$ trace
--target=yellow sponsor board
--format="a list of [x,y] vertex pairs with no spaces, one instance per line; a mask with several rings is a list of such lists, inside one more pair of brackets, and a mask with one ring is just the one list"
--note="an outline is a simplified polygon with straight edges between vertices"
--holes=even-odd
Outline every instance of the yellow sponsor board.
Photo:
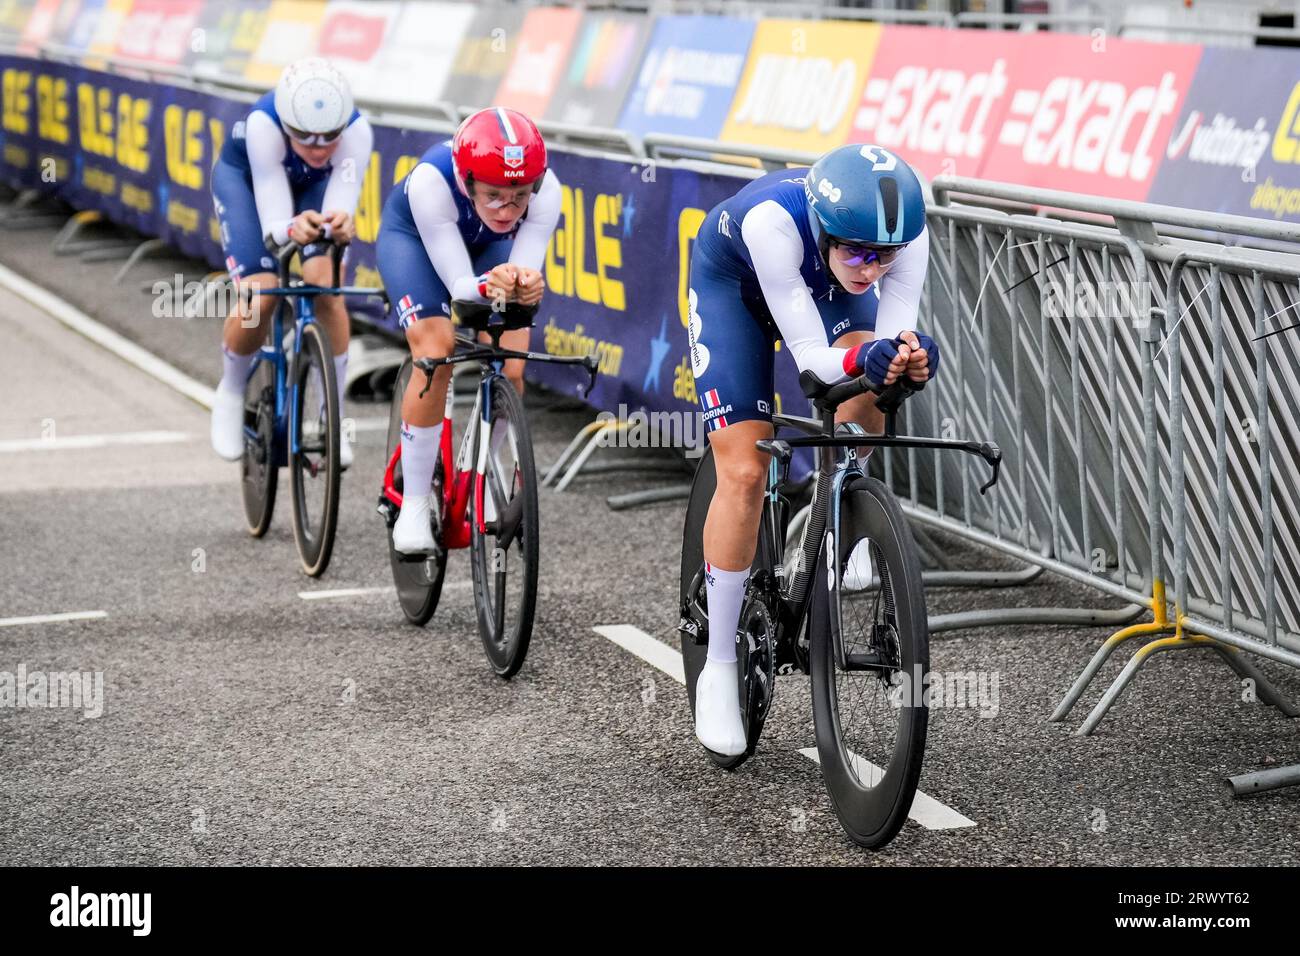
[[245,71],[246,79],[265,84],[269,88],[275,84],[285,66],[298,59],[316,53],[318,35],[322,24],[325,7],[324,0],[273,0],[267,14],[267,20],[258,46]]
[[881,36],[880,24],[837,21],[762,20],[754,35],[744,72],[721,136],[724,141],[772,146],[819,153],[844,143]]

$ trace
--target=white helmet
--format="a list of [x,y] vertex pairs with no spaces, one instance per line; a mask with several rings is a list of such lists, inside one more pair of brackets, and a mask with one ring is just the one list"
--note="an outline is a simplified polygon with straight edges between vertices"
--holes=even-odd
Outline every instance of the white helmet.
[[341,131],[348,123],[354,109],[353,99],[348,82],[342,73],[326,59],[318,57],[307,57],[290,64],[281,75],[275,91],[274,102],[281,124],[291,134],[326,134]]

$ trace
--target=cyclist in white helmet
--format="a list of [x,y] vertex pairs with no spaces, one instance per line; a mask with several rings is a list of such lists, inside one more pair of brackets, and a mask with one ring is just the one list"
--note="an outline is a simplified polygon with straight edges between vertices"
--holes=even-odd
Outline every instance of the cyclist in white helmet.
[[[277,281],[270,249],[291,239],[306,245],[302,253],[304,281],[328,287],[334,278],[324,239],[346,244],[356,236],[353,217],[373,141],[371,126],[355,109],[349,85],[341,72],[325,59],[310,56],[286,67],[275,89],[258,99],[244,120],[235,123],[212,173],[212,189],[227,269],[238,288],[274,287]],[[256,353],[264,340],[277,297],[257,298],[251,309],[240,301],[225,320],[222,349],[223,371],[212,413],[211,440],[215,451],[226,460],[239,460],[243,451],[243,392]],[[319,296],[314,306],[334,353],[340,399],[344,391],[350,323],[341,296]],[[347,468],[352,458],[351,444],[341,435],[340,465]]]

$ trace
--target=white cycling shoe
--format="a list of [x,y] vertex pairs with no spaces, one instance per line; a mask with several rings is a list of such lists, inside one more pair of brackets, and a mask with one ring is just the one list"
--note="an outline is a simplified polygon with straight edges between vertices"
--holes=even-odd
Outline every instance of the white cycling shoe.
[[872,569],[870,549],[870,543],[868,539],[862,539],[855,546],[843,571],[842,584],[845,590],[856,591],[865,590],[872,582]]
[[345,470],[349,468],[353,461],[353,447],[346,435],[340,434],[340,452],[339,461],[341,470]]
[[421,496],[417,498],[404,497],[402,506],[392,531],[393,548],[399,553],[409,555],[418,555],[432,553],[436,547],[431,524],[431,496]]
[[738,687],[738,663],[734,661],[728,663],[707,659],[696,685],[695,731],[698,739],[707,749],[724,756],[736,756],[745,752],[747,745],[746,735],[741,717]]
[[244,450],[244,398],[242,394],[217,388],[211,418],[211,443],[214,450],[221,458],[230,461],[237,461],[242,457]]

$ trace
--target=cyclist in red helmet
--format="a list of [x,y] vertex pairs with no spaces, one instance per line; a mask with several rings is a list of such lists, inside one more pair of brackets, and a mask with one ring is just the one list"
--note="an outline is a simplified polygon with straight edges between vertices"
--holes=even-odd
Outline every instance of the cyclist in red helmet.
[[[561,183],[547,167],[546,144],[534,123],[521,112],[498,107],[481,110],[464,120],[451,140],[432,146],[385,202],[376,255],[384,284],[415,358],[448,356],[455,346],[450,303],[455,299],[537,305],[545,291],[541,265],[560,214]],[[395,549],[402,553],[419,554],[433,550],[429,499],[451,369],[443,366],[434,377],[432,387],[422,400],[423,376],[413,376],[402,399],[403,505],[392,534]],[[505,348],[527,350],[528,329],[506,332],[500,339]],[[522,395],[523,361],[510,360],[503,369]]]

